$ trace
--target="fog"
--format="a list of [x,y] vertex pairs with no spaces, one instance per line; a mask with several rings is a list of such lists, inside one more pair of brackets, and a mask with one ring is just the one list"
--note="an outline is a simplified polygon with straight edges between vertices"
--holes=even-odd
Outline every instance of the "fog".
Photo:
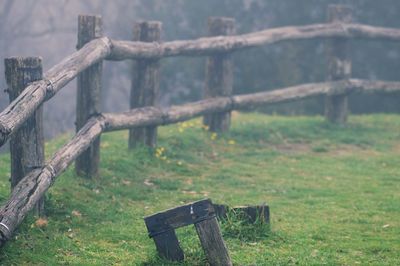
[[[345,1],[311,0],[171,0],[116,0],[112,1],[100,0],[0,0],[0,55],[2,59],[12,56],[39,56],[43,58],[44,72],[75,50],[77,21],[78,14],[98,14],[103,17],[104,35],[112,38],[131,40],[134,21],[144,20],[160,20],[163,24],[162,40],[192,39],[206,36],[206,24],[208,16],[225,16],[235,18],[238,34],[269,28],[290,25],[305,25],[315,23],[325,23],[328,4],[338,3],[352,5],[355,21],[360,23],[387,27],[400,28],[400,0],[359,0]],[[322,81],[326,79],[324,40],[313,40],[282,43],[238,52],[234,55],[235,73],[234,90],[235,94],[269,90],[302,83]],[[162,60],[159,104],[164,106],[201,99],[204,80],[204,58],[196,58],[171,58]],[[400,46],[396,43],[363,40],[352,42],[353,76],[359,78],[377,79],[393,81],[399,80],[400,66]],[[120,111],[129,109],[130,73],[130,61],[122,62],[105,62],[104,67],[102,98],[102,111]],[[45,104],[45,135],[49,138],[74,129],[76,81],[71,83]],[[358,95],[351,99],[350,110],[354,113],[383,112],[400,112],[399,95]],[[262,109],[268,112],[279,112],[287,114],[321,114],[323,107],[322,98]],[[0,109],[2,110],[8,105],[8,95],[2,92],[0,98]],[[6,89],[3,62],[0,67],[0,82],[2,90]]]

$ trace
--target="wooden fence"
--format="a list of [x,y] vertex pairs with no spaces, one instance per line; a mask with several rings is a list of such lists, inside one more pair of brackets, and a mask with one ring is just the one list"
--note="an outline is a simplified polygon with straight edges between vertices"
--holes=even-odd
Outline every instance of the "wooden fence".
[[[303,26],[275,28],[243,35],[234,35],[234,20],[229,18],[209,18],[209,37],[186,41],[160,42],[161,23],[153,21],[137,23],[134,28],[134,41],[113,40],[102,35],[102,22],[99,16],[79,16],[78,39],[78,50],[42,75],[41,58],[10,58],[5,60],[8,89],[11,103],[0,115],[0,147],[11,138],[11,169],[12,191],[10,197],[0,209],[0,247],[8,240],[29,211],[36,207],[39,212],[43,207],[41,199],[46,191],[69,165],[76,161],[76,170],[79,175],[90,177],[98,176],[100,136],[103,132],[130,129],[129,147],[133,148],[138,142],[154,147],[157,139],[157,126],[180,122],[199,116],[204,116],[204,122],[213,131],[225,131],[229,129],[230,111],[248,108],[252,106],[271,104],[297,100],[322,95],[326,95],[326,117],[328,121],[345,124],[347,116],[347,98],[350,93],[365,91],[391,92],[400,90],[400,82],[392,82],[351,79],[351,64],[348,54],[348,40],[353,39],[377,39],[400,42],[400,30],[352,23],[350,8],[336,5],[329,7],[328,23]],[[307,84],[265,92],[242,95],[232,95],[233,77],[231,56],[234,51],[285,41],[316,38],[327,38],[328,69],[327,82]],[[207,56],[205,96],[203,100],[162,110],[154,105],[159,85],[159,61],[163,58],[173,56]],[[43,157],[44,151],[41,106],[76,76],[78,81],[76,135],[45,163]],[[100,100],[102,60],[122,60],[135,59],[130,102],[131,110],[121,113],[101,113]]]

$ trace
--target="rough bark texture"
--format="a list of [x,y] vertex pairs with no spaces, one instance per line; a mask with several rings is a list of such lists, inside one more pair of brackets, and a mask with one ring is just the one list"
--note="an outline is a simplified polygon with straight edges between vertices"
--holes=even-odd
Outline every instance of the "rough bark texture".
[[2,246],[5,242],[11,238],[12,234],[16,228],[23,220],[27,214],[55,181],[56,177],[60,175],[75,159],[78,156],[88,148],[94,140],[98,138],[103,130],[105,125],[104,117],[99,116],[90,119],[84,127],[65,145],[57,152],[53,156],[51,160],[42,168],[33,170],[16,185],[8,201],[0,209],[0,246]]
[[157,58],[175,56],[198,56],[211,55],[215,53],[226,52],[276,43],[284,41],[321,38],[336,38],[341,37],[345,38],[366,39],[378,39],[392,41],[400,41],[400,29],[379,27],[359,24],[328,23],[330,24],[318,24],[302,26],[290,26],[271,29],[235,36],[201,38],[196,40],[183,40],[167,42],[161,44],[157,43],[149,43],[126,41],[112,40],[113,47],[112,54],[106,59],[115,60],[138,59],[143,58]]
[[[130,101],[130,108],[132,109],[147,106],[155,106],[159,88],[159,59],[140,59],[133,63],[132,79]],[[138,22],[134,26],[134,41],[151,42],[160,42],[161,36],[161,22],[155,21]],[[129,130],[129,148],[133,148],[139,144],[146,145],[150,147],[155,147],[157,143],[157,127],[151,126],[149,127],[137,128]]]
[[[328,81],[333,81],[347,79],[351,77],[351,63],[349,55],[349,45],[348,38],[339,37],[341,38],[334,38],[327,41],[328,67],[328,75],[327,77]],[[333,96],[326,96],[325,113],[326,118],[329,122],[341,124],[346,124],[348,113],[348,99],[347,95],[337,95]],[[352,23],[352,15],[350,7],[339,5],[330,5],[328,9],[328,22],[333,23]]]
[[134,109],[123,113],[111,113],[103,114],[106,120],[106,131],[111,131],[129,129],[133,127],[137,127],[153,125],[153,126],[169,124],[185,121],[192,118],[211,113],[253,108],[261,105],[288,102],[323,95],[341,95],[364,91],[369,92],[392,92],[400,90],[400,82],[373,81],[354,79],[345,80],[322,83],[315,83],[307,84],[265,92],[240,95],[229,97],[222,97],[206,99],[200,101],[178,106],[173,106],[168,109],[164,110],[154,107],[146,107]]
[[[76,132],[78,132],[85,124],[90,117],[100,113],[102,73],[102,61],[94,64],[79,74],[77,80],[77,93],[76,116]],[[98,177],[99,173],[100,147],[100,137],[93,142],[93,143],[86,151],[77,158],[75,165],[76,173],[81,176],[92,178]],[[78,18],[78,38],[77,49],[81,49],[86,44],[94,39],[102,37],[102,22],[101,17],[97,16],[81,15]]]
[[[233,86],[233,65],[231,57],[231,53],[219,53],[207,58],[206,67],[206,79],[204,93],[204,98],[209,98],[229,96],[232,94]],[[208,32],[209,36],[233,35],[235,33],[234,20],[235,19],[218,17],[213,17],[208,19]],[[231,116],[230,112],[222,112],[204,116],[204,120],[203,123],[209,127],[210,131],[217,132],[224,132],[229,129]]]
[[[32,169],[41,168],[44,164],[44,146],[43,123],[43,108],[40,106],[25,122],[15,133],[10,140],[11,170],[11,191],[18,184],[20,180],[28,174]],[[42,59],[38,57],[14,57],[5,59],[5,67],[6,77],[10,102],[17,98],[23,91],[28,84],[42,79]],[[44,216],[44,202],[43,198],[36,204],[36,213],[40,216]]]
[[213,218],[205,220],[195,224],[195,227],[201,243],[202,247],[205,252],[208,261],[211,266],[227,266],[232,264],[227,248],[223,240],[217,220],[214,216]]
[[63,61],[46,72],[43,80],[32,83],[4,110],[0,114],[0,146],[2,146],[7,140],[33,113],[44,101],[49,99],[53,96],[70,81],[76,77],[77,75],[88,67],[103,59],[111,53],[111,41],[104,37],[99,39],[94,40],[87,44],[78,51],[67,57]]

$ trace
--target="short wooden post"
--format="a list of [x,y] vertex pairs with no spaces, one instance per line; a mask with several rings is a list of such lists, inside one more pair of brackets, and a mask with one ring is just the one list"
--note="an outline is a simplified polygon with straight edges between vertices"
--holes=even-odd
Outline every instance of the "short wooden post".
[[[159,59],[140,59],[142,60],[137,60],[133,63],[132,82],[131,86],[130,105],[130,109],[147,106],[155,106],[159,88]],[[147,21],[143,22],[139,22],[134,25],[133,41],[152,42],[159,42],[161,38],[161,31],[162,23],[157,21]],[[131,149],[139,144],[143,144],[151,147],[155,147],[157,143],[157,126],[150,126],[148,127],[143,127],[130,129],[129,134],[129,148]]]
[[169,230],[165,232],[164,233],[153,236],[153,239],[155,243],[158,254],[162,257],[167,259],[171,261],[183,261],[184,259],[184,254],[182,249],[181,248],[175,232],[175,230]]
[[[78,132],[86,123],[89,118],[96,114],[100,113],[102,74],[102,62],[99,62],[79,74],[77,80],[77,94],[76,117],[76,132]],[[99,136],[85,152],[76,159],[75,169],[78,175],[91,178],[94,177],[98,177],[99,173],[98,171],[100,156],[100,138]],[[79,15],[78,20],[78,38],[77,49],[79,49],[87,43],[94,39],[102,36],[102,21],[100,16],[84,15]]]
[[[219,53],[207,58],[206,69],[206,79],[204,93],[204,98],[209,98],[223,96],[231,96],[233,88],[233,66],[231,57],[231,53]],[[231,18],[219,17],[212,17],[208,19],[208,36],[233,35],[235,32],[235,20]],[[222,112],[203,116],[204,118],[203,123],[209,127],[210,131],[217,132],[223,132],[229,130],[230,125],[231,113],[229,112]]]
[[229,255],[228,250],[223,240],[218,223],[216,217],[212,217],[214,218],[207,219],[197,223],[195,223],[195,227],[201,243],[202,247],[206,254],[206,256],[210,265],[215,266],[213,265],[219,266],[232,265],[232,263]]
[[[349,55],[349,41],[345,38],[334,38],[334,39],[327,41],[328,69],[328,80],[331,81],[346,79],[350,78],[351,74],[351,61]],[[326,120],[333,123],[342,124],[346,123],[348,114],[348,96],[345,94],[341,95],[337,95],[333,96],[329,95],[326,97],[325,114]],[[333,23],[348,23],[352,22],[352,13],[350,7],[342,5],[329,5],[328,12],[328,22]]]
[[[41,168],[44,164],[44,148],[43,125],[43,110],[40,106],[17,132],[11,137],[10,142],[11,168],[11,190],[15,187],[21,179],[27,175],[32,170],[36,168]],[[18,97],[29,83],[42,79],[42,59],[39,57],[14,57],[5,59],[5,72],[10,102]],[[44,201],[42,197],[36,206],[35,211],[40,216],[44,215]]]

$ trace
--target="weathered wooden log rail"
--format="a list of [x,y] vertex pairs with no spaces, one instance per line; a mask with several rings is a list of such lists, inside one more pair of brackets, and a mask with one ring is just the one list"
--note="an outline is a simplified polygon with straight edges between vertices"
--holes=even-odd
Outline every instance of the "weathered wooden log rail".
[[6,204],[0,210],[0,246],[10,238],[13,231],[22,221],[26,215],[54,182],[57,177],[104,132],[115,131],[147,126],[156,126],[177,123],[207,114],[241,109],[259,105],[285,102],[323,95],[333,95],[363,91],[380,91],[391,92],[400,90],[400,82],[367,81],[366,80],[349,80],[321,83],[307,84],[273,91],[228,97],[213,98],[179,106],[174,106],[166,110],[154,107],[146,107],[134,109],[123,113],[107,113],[92,117],[80,131],[65,145],[57,152],[53,156],[45,166],[31,172],[18,183]]
[[[351,64],[346,55],[337,46],[346,47],[346,39],[376,39],[392,41],[400,41],[400,29],[391,29],[351,23],[348,9],[338,6],[331,6],[329,23],[303,26],[294,26],[271,29],[242,35],[231,35],[234,31],[234,20],[225,18],[215,18],[209,21],[209,35],[230,35],[226,36],[209,37],[186,41],[158,42],[161,24],[157,22],[146,22],[139,24],[136,39],[141,41],[120,41],[101,36],[101,18],[94,16],[80,16],[79,23],[78,50],[45,73],[42,80],[32,82],[13,100],[7,108],[0,113],[0,147],[10,138],[19,137],[17,133],[43,104],[52,97],[70,81],[78,76],[78,122],[76,135],[66,144],[44,165],[36,166],[15,185],[8,200],[0,209],[0,247],[10,238],[14,231],[28,213],[40,200],[59,175],[77,159],[77,172],[93,176],[97,176],[99,141],[102,133],[117,130],[146,131],[146,136],[140,139],[150,146],[154,146],[156,142],[156,127],[179,122],[200,116],[205,116],[205,123],[221,123],[212,127],[216,130],[225,130],[229,129],[230,111],[245,109],[261,105],[280,103],[325,95],[330,103],[328,121],[344,123],[347,112],[347,95],[358,92],[392,92],[400,90],[400,82],[373,81],[350,78]],[[327,82],[306,84],[272,91],[232,96],[232,63],[230,59],[231,53],[240,50],[285,41],[310,39],[329,38],[330,75]],[[155,107],[155,94],[158,88],[158,59],[173,56],[208,56],[207,65],[207,99],[166,109]],[[98,96],[101,86],[101,61],[106,60],[125,60],[133,58],[144,72],[134,75],[132,93],[139,92],[145,96],[131,99],[131,110],[121,113],[99,113]],[[129,143],[135,143],[135,133]]]
[[188,41],[174,41],[162,43],[153,43],[111,40],[108,36],[93,40],[55,66],[45,73],[44,80],[30,84],[19,97],[0,113],[0,147],[4,144],[13,132],[17,130],[38,107],[42,103],[52,97],[69,82],[75,78],[80,72],[102,60],[118,60],[154,58],[177,56],[204,56],[222,52],[233,51],[286,41],[319,38],[331,38],[378,39],[392,41],[400,41],[400,29],[394,29],[357,24],[330,23],[332,24],[320,24],[304,26],[275,28],[249,34],[221,37],[211,37]]

